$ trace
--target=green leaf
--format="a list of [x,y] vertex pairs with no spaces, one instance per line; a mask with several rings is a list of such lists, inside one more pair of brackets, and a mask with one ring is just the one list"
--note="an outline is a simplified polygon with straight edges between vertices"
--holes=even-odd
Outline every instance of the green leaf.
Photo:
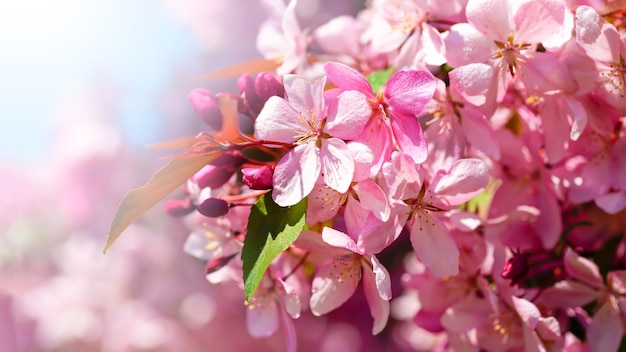
[[280,253],[288,248],[296,239],[305,226],[305,217],[307,205],[306,198],[295,205],[288,207],[279,207],[272,199],[271,193],[266,193],[256,202],[251,211],[248,222],[248,231],[245,238],[242,253],[244,287],[246,300],[250,301],[270,264]]
[[393,72],[393,70],[391,67],[385,70],[377,71],[371,73],[366,77],[372,87],[373,92],[376,94],[386,83]]

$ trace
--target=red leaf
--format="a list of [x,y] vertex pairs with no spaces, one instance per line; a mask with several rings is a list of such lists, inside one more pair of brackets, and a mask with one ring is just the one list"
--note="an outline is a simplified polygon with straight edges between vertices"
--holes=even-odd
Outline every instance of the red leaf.
[[108,250],[126,228],[152,207],[167,196],[208,163],[214,159],[220,154],[220,150],[216,150],[181,158],[172,158],[165,166],[158,170],[146,184],[140,188],[129,191],[123,199],[118,207],[115,215],[110,227],[106,244],[104,248],[104,253]]
[[161,142],[151,144],[146,147],[154,149],[185,149],[190,147],[194,145],[198,140],[198,136],[188,136],[172,140]]
[[273,71],[280,66],[280,62],[272,60],[261,59],[257,59],[237,64],[220,69],[202,77],[202,79],[220,79],[224,78],[237,77],[246,72],[255,73],[265,71]]

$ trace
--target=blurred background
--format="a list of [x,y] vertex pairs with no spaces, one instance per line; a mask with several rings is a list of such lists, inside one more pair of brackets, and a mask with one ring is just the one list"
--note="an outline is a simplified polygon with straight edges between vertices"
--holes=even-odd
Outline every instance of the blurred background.
[[[171,151],[146,149],[147,144],[199,133],[204,128],[188,104],[187,93],[195,87],[236,93],[236,80],[203,81],[199,77],[221,67],[259,57],[255,47],[256,33],[266,14],[260,0],[118,0],[96,1],[72,0],[19,0],[0,3],[0,243],[0,351],[244,351],[253,345],[257,351],[285,350],[281,335],[254,341],[246,331],[242,292],[237,288],[212,286],[203,278],[204,263],[181,252],[187,233],[178,219],[170,219],[159,205],[130,227],[106,255],[101,253],[115,208],[127,190],[143,185]],[[299,0],[298,15],[303,28],[312,28],[339,14],[355,14],[363,4],[359,1]],[[343,325],[334,329],[346,347],[343,351],[358,350],[358,333]]]

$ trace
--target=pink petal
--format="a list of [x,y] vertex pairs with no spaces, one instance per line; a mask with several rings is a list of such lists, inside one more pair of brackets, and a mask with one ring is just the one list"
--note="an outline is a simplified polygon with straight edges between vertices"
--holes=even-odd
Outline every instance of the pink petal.
[[[355,173],[353,179],[354,182],[357,182],[370,178],[372,165],[374,161],[374,156],[372,151],[368,145],[362,142],[358,141],[350,141],[347,145],[354,162],[355,169]],[[378,174],[376,173],[372,174],[373,175]]]
[[287,313],[285,309],[280,309],[280,316],[282,324],[283,329],[283,333],[285,340],[287,352],[297,352],[297,337],[294,323],[290,316]]
[[[341,15],[331,19],[327,22],[316,29],[313,34],[315,43],[326,53],[335,54],[347,54],[357,58],[360,54],[361,46],[359,40],[362,30],[365,25],[364,23],[349,15]],[[325,68],[327,74],[330,80],[334,82],[337,86],[342,87],[334,80],[333,75]],[[357,88],[348,88],[352,90]]]
[[347,140],[355,139],[360,135],[372,114],[372,110],[365,95],[355,90],[341,92],[338,97],[335,104],[329,105],[328,114],[324,131],[335,137]]
[[607,274],[607,280],[610,284],[612,289],[614,292],[622,295],[626,294],[626,270],[615,270],[617,271],[612,271]]
[[[353,260],[349,261],[342,261],[348,265],[349,274],[346,274],[344,265],[333,262],[320,268],[313,280],[312,287],[312,294],[310,300],[310,308],[312,313],[317,316],[325,314],[339,307],[349,299],[355,291],[359,281],[359,276],[361,271],[360,262]],[[345,275],[345,279],[340,278]]]
[[[372,266],[372,270],[375,276],[376,289],[380,297],[385,300],[390,300],[392,297],[391,285],[389,272],[387,270],[378,260],[373,254],[370,258]],[[364,271],[368,271],[367,269]]]
[[315,80],[310,80],[301,76],[288,74],[283,77],[283,82],[287,99],[295,111],[301,116],[307,120],[316,121],[320,121],[325,115],[325,109],[323,95],[326,77],[324,76]]
[[299,318],[301,311],[301,305],[300,298],[297,292],[293,286],[280,279],[276,279],[274,282],[276,286],[276,290],[280,295],[282,299],[283,306],[281,310],[286,311],[291,317],[295,319]]
[[576,11],[576,30],[575,28],[577,42],[581,45],[587,54],[596,61],[607,62],[613,61],[613,59],[619,57],[619,48],[625,44],[621,43],[619,34],[613,25],[611,25],[598,14],[595,9],[588,6],[579,6]]
[[273,174],[274,186],[272,194],[274,201],[279,205],[284,207],[296,204],[311,192],[322,169],[319,152],[314,143],[307,143],[309,144],[299,145],[282,157],[277,164]]
[[569,308],[580,307],[600,298],[603,294],[603,292],[586,284],[581,283],[577,281],[567,280],[563,280],[544,290],[539,297],[536,303],[552,308]]
[[466,16],[469,23],[490,39],[505,42],[512,31],[513,24],[511,16],[512,11],[510,7],[509,1],[503,0],[469,0],[466,9]]
[[575,251],[568,247],[565,251],[564,258],[564,265],[568,274],[575,278],[596,288],[604,288],[604,283],[597,266],[594,262],[577,254]]
[[390,307],[388,299],[383,298],[378,287],[377,279],[375,273],[370,270],[368,266],[364,265],[363,276],[363,288],[370,312],[374,320],[372,331],[372,334],[375,335],[379,333],[383,330],[387,323],[389,315]]
[[568,97],[566,100],[567,107],[570,113],[572,120],[572,125],[570,133],[570,138],[574,141],[578,139],[584,130],[587,124],[588,120],[587,115],[587,111],[578,99]]
[[330,81],[343,90],[355,90],[361,92],[368,98],[375,99],[371,86],[367,79],[356,70],[346,65],[336,62],[329,62],[324,65],[324,69]]
[[349,188],[353,178],[354,172],[354,162],[345,142],[336,138],[331,138],[327,139],[322,139],[320,154],[321,162],[321,170],[326,185],[340,193],[346,193]]
[[405,199],[416,196],[419,192],[422,186],[421,176],[417,169],[414,161],[407,155],[401,152],[396,151],[391,155],[390,162],[385,164],[382,171],[387,187],[387,193],[394,199]]
[[405,115],[394,113],[391,117],[390,121],[394,136],[399,147],[402,152],[411,157],[415,163],[422,163],[427,159],[428,153],[428,146],[421,127],[419,123],[415,117],[411,115]]
[[516,311],[522,320],[529,328],[534,329],[538,322],[541,317],[541,314],[538,309],[534,304],[527,300],[513,296],[511,296],[513,305]]
[[338,247],[333,247],[324,241],[321,234],[317,232],[311,231],[302,231],[294,243],[294,246],[298,248],[306,251],[323,253],[325,255],[329,257],[339,257],[344,256],[351,253],[342,248]]
[[566,5],[564,1],[554,0],[534,0],[524,2],[517,8],[513,17],[513,21],[515,26],[515,37],[516,41],[526,43],[539,43],[560,31],[565,20],[565,11]]
[[356,238],[361,235],[365,223],[368,218],[371,214],[371,212],[364,208],[361,203],[354,198],[355,197],[350,196],[347,200],[344,210],[344,219],[347,233],[353,238],[357,239]]
[[382,221],[388,221],[391,211],[388,200],[385,194],[378,184],[368,179],[366,179],[354,185],[353,189],[359,197],[360,202],[363,207],[371,211],[376,217]]
[[570,70],[552,54],[539,52],[535,52],[527,56],[527,62],[523,65],[521,78],[525,86],[531,93],[536,94],[573,93],[578,89],[578,85]]
[[457,23],[451,27],[448,34],[445,39],[447,60],[449,65],[455,68],[459,68],[462,66],[475,63],[480,63],[484,64],[490,61],[491,57],[497,48],[491,40],[473,26],[468,23]]
[[334,217],[341,208],[341,194],[338,192],[323,184],[318,182],[308,197],[307,204],[307,219],[306,217],[307,224],[312,225],[316,223],[326,221]]
[[487,168],[482,160],[471,158],[456,160],[450,169],[447,173],[443,172],[434,177],[431,186],[431,190],[441,198],[448,202],[449,205],[455,205],[463,203],[482,191],[486,187],[489,180],[489,176]]
[[454,226],[461,231],[466,232],[474,231],[479,226],[482,224],[482,219],[477,215],[473,213],[456,209],[454,209],[446,213],[446,215]]
[[328,244],[334,247],[341,248],[345,249],[354,253],[363,254],[358,248],[354,240],[346,234],[342,232],[329,227],[324,227],[322,231],[322,239]]
[[616,214],[625,208],[626,208],[626,192],[611,192],[599,196],[595,198],[595,202],[597,206],[606,212],[610,214]]
[[612,299],[608,299],[594,315],[590,324],[587,330],[587,339],[591,351],[617,351],[623,334],[623,327],[621,317],[614,304]]
[[255,303],[254,299],[246,311],[246,321],[248,330],[251,336],[259,338],[271,336],[275,332],[277,331],[280,323],[279,312],[279,308],[277,302],[273,299],[271,294],[266,297],[260,298]]
[[357,247],[361,248],[363,253],[369,253],[374,254],[380,252],[389,246],[399,235],[406,221],[408,210],[403,210],[409,206],[401,205],[394,207],[394,213],[388,221],[382,221],[378,219],[370,213],[364,221],[358,233]]
[[570,130],[567,115],[563,113],[563,107],[558,100],[546,97],[540,109],[540,115],[544,132],[544,138],[547,161],[550,163],[557,163],[562,157],[570,137]]
[[472,63],[467,65],[461,66],[455,69],[450,72],[450,87],[451,93],[462,98],[466,101],[475,106],[480,107],[486,104],[490,105],[495,103],[494,99],[494,95],[489,92],[496,90],[496,82],[494,79],[494,71],[492,66],[481,63]]
[[560,216],[561,212],[561,208],[554,194],[544,185],[537,186],[537,208],[539,209],[540,213],[533,226],[541,235],[541,240],[544,248],[553,248],[559,240],[563,229],[563,225]]
[[539,336],[544,340],[549,340],[554,341],[558,340],[561,336],[561,332],[560,325],[558,321],[555,317],[551,316],[550,317],[542,318],[538,323],[535,329]]
[[297,132],[304,129],[298,113],[285,99],[276,96],[272,96],[267,101],[255,121],[255,131],[254,136],[258,139],[283,142],[288,143],[292,143]]
[[611,187],[617,190],[621,190],[626,191],[626,153],[623,151],[626,150],[626,138],[623,137],[614,142],[610,152],[612,160],[612,174]]
[[434,216],[430,216],[424,212],[420,212],[414,220],[410,233],[410,237],[413,248],[417,256],[429,269],[435,276],[440,277],[455,276],[459,271],[458,267],[459,261],[459,252],[456,244],[443,223]]
[[397,113],[408,115],[418,115],[432,98],[436,87],[436,81],[432,75],[426,71],[406,70],[408,71],[399,71],[393,74],[389,79],[385,87],[384,96],[386,103]]
[[441,32],[426,22],[422,24],[422,30],[420,38],[420,48],[419,55],[424,56],[420,61],[428,65],[439,66],[446,63],[445,52],[445,44],[442,38]]
[[483,114],[473,109],[464,109],[462,112],[462,127],[466,138],[469,143],[470,144],[479,151],[496,160],[500,160],[500,150],[498,141],[492,126]]
[[390,127],[385,121],[379,118],[372,118],[364,129],[362,134],[357,139],[352,141],[353,142],[357,141],[366,145],[371,149],[373,155],[373,159],[370,171],[372,175],[378,174],[384,162],[390,159],[393,148],[393,140]]

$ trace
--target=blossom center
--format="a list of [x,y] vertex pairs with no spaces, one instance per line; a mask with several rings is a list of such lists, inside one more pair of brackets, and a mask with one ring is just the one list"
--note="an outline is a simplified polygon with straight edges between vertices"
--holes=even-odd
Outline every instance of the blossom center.
[[520,64],[524,64],[527,60],[526,57],[521,54],[521,51],[529,48],[532,44],[522,43],[516,43],[512,35],[511,34],[506,42],[494,41],[498,49],[491,59],[501,59],[501,67],[506,69],[510,72],[511,76],[515,76],[516,72],[520,68]]
[[606,76],[610,81],[613,88],[611,92],[615,91],[619,91],[622,98],[625,96],[624,94],[626,87],[626,63],[623,56],[621,54],[618,62],[611,62],[609,65],[610,70],[607,72],[603,72],[602,75]]

